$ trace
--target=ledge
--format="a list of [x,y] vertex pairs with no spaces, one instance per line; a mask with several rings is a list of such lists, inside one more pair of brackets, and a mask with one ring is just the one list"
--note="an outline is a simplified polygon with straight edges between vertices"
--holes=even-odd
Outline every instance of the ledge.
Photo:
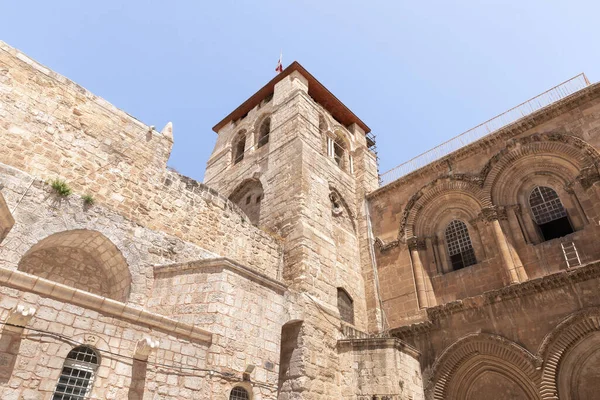
[[350,347],[354,350],[371,350],[375,348],[393,348],[402,352],[418,360],[421,354],[416,348],[415,348],[397,338],[389,337],[371,337],[373,338],[351,339],[342,339],[337,342],[339,348]]
[[154,274],[155,276],[167,273],[179,273],[191,271],[200,272],[205,269],[212,268],[224,268],[235,272],[272,289],[281,292],[287,291],[287,286],[281,282],[259,272],[253,270],[226,257],[220,257],[211,259],[192,261],[191,262],[154,266]]
[[161,315],[130,306],[124,303],[58,283],[16,270],[9,270],[0,266],[0,284],[9,287],[37,294],[70,304],[79,306],[138,324],[145,325],[167,333],[196,340],[210,344],[212,340],[212,334],[209,332],[192,325],[183,323]]
[[474,309],[479,309],[485,306],[539,293],[549,290],[600,277],[600,261],[595,261],[585,265],[527,281],[522,283],[509,285],[502,288],[485,292],[480,295],[454,301],[426,309],[428,320],[421,322],[392,329],[389,331],[393,336],[402,338],[422,334],[432,329],[440,319],[458,313]]

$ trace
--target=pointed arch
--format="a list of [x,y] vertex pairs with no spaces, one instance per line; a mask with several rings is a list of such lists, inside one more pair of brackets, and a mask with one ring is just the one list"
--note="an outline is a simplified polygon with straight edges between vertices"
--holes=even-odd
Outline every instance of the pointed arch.
[[540,377],[536,367],[539,363],[535,356],[517,344],[501,336],[490,334],[470,334],[458,340],[443,351],[432,367],[430,380],[426,388],[427,397],[437,400],[469,398],[469,392],[476,385],[480,383],[479,379],[483,376],[495,376],[510,384],[520,394],[522,399],[533,400],[540,399],[537,389]]
[[258,225],[260,220],[261,210],[261,206],[264,196],[264,192],[263,187],[259,179],[255,178],[250,178],[242,181],[232,192],[229,197],[229,200],[236,204],[247,216],[253,225]]
[[39,241],[27,251],[18,264],[18,270],[119,301],[125,302],[129,296],[132,280],[131,274],[126,261],[119,249],[105,236],[97,231],[81,229],[55,233]]
[[590,335],[600,331],[600,308],[594,307],[585,309],[570,315],[558,324],[554,330],[547,335],[542,342],[537,353],[539,358],[543,359],[543,367],[540,388],[543,400],[557,400],[561,394],[558,386],[560,370],[564,367],[564,361],[569,351],[584,340]]

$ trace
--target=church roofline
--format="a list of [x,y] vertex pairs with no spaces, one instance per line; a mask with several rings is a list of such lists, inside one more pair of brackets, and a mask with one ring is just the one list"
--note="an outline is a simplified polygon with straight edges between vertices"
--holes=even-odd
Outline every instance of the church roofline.
[[286,68],[258,91],[213,127],[213,131],[218,133],[228,122],[237,120],[246,114],[262,101],[266,97],[274,92],[274,86],[280,81],[296,70],[308,80],[309,94],[312,98],[326,109],[338,121],[345,126],[349,126],[355,123],[368,134],[372,130],[322,84],[299,63],[295,61]]

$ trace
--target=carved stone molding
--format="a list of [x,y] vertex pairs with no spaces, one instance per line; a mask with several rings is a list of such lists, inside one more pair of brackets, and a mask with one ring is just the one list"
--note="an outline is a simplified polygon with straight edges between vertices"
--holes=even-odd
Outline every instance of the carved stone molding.
[[457,397],[450,396],[450,391],[463,391],[467,389],[464,381],[468,381],[471,376],[476,375],[471,368],[460,368],[468,365],[475,358],[486,359],[488,364],[495,365],[497,371],[504,372],[510,376],[514,375],[522,378],[517,380],[523,384],[522,389],[527,393],[537,393],[537,385],[540,377],[537,368],[539,362],[534,355],[519,345],[508,339],[498,335],[480,333],[468,335],[458,340],[444,350],[434,363],[431,370],[429,382],[425,385],[426,399],[440,400]]
[[585,168],[582,168],[580,174],[575,179],[580,183],[583,188],[587,190],[597,182],[600,182],[600,174],[596,165],[592,165]]
[[426,250],[427,246],[426,245],[426,239],[422,238],[413,237],[407,240],[407,245],[410,251],[411,250]]
[[557,383],[558,371],[562,360],[565,354],[577,343],[587,335],[593,332],[600,331],[600,308],[592,307],[575,313],[566,318],[549,334],[544,339],[538,351],[538,357],[543,359],[543,367],[540,387],[540,391],[544,400],[559,400]]
[[375,242],[375,246],[380,252],[384,252],[390,250],[390,249],[398,246],[399,245],[399,241],[398,240],[394,240],[388,243],[386,243],[381,239],[376,237]]
[[490,222],[498,220],[507,220],[508,218],[507,213],[505,207],[494,206],[492,207],[483,208],[480,215],[482,220]]

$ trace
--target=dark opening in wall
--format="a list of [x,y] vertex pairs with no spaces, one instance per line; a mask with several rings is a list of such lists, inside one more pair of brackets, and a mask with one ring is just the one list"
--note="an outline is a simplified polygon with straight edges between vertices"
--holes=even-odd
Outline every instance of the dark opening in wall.
[[452,220],[445,231],[445,237],[452,270],[458,270],[477,263],[471,240],[469,234],[468,229],[465,223],[459,220]]
[[269,142],[269,138],[271,127],[271,121],[270,117],[267,117],[262,123],[259,130],[259,135],[257,147],[259,148],[265,145]]
[[301,366],[302,357],[301,356],[300,336],[302,325],[302,321],[289,322],[282,327],[281,336],[280,361],[278,385],[278,389],[279,393],[292,392],[291,384],[294,379],[302,375]]
[[233,148],[233,160],[234,164],[236,164],[243,160],[245,151],[246,138],[245,131],[241,131],[238,135],[235,140]]
[[562,237],[571,233],[574,231],[569,219],[566,211],[557,193],[552,188],[541,186],[537,186],[532,191],[529,198],[529,204],[534,217],[534,221],[538,227],[544,241]]
[[344,321],[350,324],[354,325],[354,312],[353,301],[349,294],[342,288],[338,288],[337,291],[338,303],[338,307],[340,314],[340,318]]

